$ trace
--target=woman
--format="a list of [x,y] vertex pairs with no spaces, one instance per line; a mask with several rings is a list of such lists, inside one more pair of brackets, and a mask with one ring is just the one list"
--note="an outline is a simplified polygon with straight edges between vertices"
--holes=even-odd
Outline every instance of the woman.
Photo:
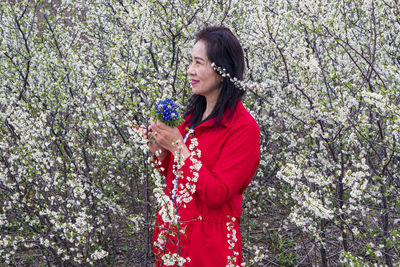
[[[153,141],[149,143],[150,150],[154,153],[158,150],[162,152],[156,154],[159,160],[166,179],[167,188],[166,193],[170,195],[173,190],[173,181],[175,177],[173,173],[174,156],[180,155],[183,159],[183,165],[180,169],[184,177],[191,175],[191,166],[189,146],[190,138],[184,141],[188,128],[193,129],[194,135],[198,142],[198,148],[201,152],[201,164],[193,198],[186,206],[179,209],[179,213],[182,231],[179,239],[179,246],[175,235],[166,236],[164,231],[162,238],[167,243],[162,251],[154,245],[157,266],[162,266],[166,263],[160,258],[165,254],[178,252],[184,258],[190,257],[190,262],[186,262],[184,266],[215,266],[240,265],[242,261],[242,246],[239,226],[241,213],[242,195],[255,173],[259,163],[260,153],[260,133],[257,123],[244,107],[241,101],[244,91],[233,83],[229,77],[214,70],[212,63],[221,68],[232,78],[242,79],[244,70],[244,56],[240,43],[230,30],[224,27],[208,27],[197,34],[196,42],[192,49],[191,60],[188,70],[191,80],[193,94],[190,100],[183,123],[174,129],[158,121],[151,121],[149,134],[153,136]],[[162,232],[167,227],[158,213],[153,238],[153,245],[157,243]]]

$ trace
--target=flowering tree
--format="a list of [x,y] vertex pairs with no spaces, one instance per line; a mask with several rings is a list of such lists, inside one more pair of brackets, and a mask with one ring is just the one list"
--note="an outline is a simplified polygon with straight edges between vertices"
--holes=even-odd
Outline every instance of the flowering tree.
[[264,23],[255,25],[253,47],[261,46],[271,52],[264,60],[266,67],[262,72],[257,64],[250,64],[254,76],[271,78],[271,88],[255,94],[264,99],[264,124],[270,134],[271,147],[266,152],[272,156],[267,165],[276,162],[282,166],[276,176],[283,188],[273,188],[281,192],[286,205],[290,205],[290,212],[283,228],[288,230],[293,224],[310,238],[301,245],[304,250],[300,262],[310,262],[310,253],[318,248],[319,254],[315,260],[325,267],[339,261],[363,266],[373,263],[391,266],[399,260],[398,242],[399,180],[399,71],[398,48],[400,27],[395,3],[359,1],[355,2],[321,1],[313,2],[297,1],[288,1],[255,7],[258,12],[253,12],[255,19],[264,17]]
[[0,264],[44,263],[62,265],[152,264],[153,259],[150,240],[157,203],[161,203],[162,178],[150,165],[150,155],[145,143],[133,125],[148,124],[150,111],[160,99],[168,95],[184,106],[191,92],[186,73],[194,33],[206,25],[226,25],[239,37],[245,52],[247,69],[244,87],[248,88],[244,102],[259,124],[262,136],[262,158],[258,173],[245,194],[242,224],[245,262],[249,265],[334,265],[339,263],[357,265],[398,265],[400,254],[400,171],[400,72],[400,12],[397,1],[294,1],[227,0],[206,2],[185,0],[163,1],[92,0],[88,1],[1,1],[0,8]]

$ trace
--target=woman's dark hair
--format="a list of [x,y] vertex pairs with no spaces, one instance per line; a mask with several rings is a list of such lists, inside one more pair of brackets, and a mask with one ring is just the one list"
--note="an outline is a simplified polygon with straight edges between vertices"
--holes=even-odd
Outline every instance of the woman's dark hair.
[[[222,26],[218,27],[213,26],[211,27],[207,27],[196,34],[196,42],[203,39],[207,44],[207,56],[210,61],[215,63],[219,67],[226,69],[226,72],[229,73],[232,78],[235,77],[240,80],[243,80],[244,66],[244,57],[243,50],[238,40],[228,28]],[[220,94],[216,104],[213,110],[206,120],[216,117],[216,121],[217,123],[221,121],[223,114],[226,109],[233,111],[238,101],[244,95],[244,91],[234,86],[228,77],[224,77]],[[198,125],[201,121],[203,113],[206,108],[206,98],[201,95],[193,95],[189,100],[188,106],[185,115],[193,114],[190,124],[192,128]]]

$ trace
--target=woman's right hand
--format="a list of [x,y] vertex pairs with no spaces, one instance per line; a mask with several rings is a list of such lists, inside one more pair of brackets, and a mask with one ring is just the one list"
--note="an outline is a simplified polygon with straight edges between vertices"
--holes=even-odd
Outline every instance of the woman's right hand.
[[148,146],[151,153],[156,155],[159,160],[161,161],[166,157],[167,151],[157,144],[151,134],[152,130],[150,126],[147,129],[145,125],[140,125],[138,130],[145,140],[146,139],[148,142]]

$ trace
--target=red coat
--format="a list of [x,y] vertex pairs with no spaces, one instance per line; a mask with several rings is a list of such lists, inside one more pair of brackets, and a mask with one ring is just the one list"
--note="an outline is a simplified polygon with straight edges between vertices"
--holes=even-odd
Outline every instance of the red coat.
[[[200,267],[218,267],[227,266],[228,256],[232,256],[234,251],[237,255],[235,265],[240,265],[242,261],[242,248],[240,231],[239,227],[242,208],[242,195],[258,168],[260,157],[260,132],[256,122],[239,100],[233,116],[229,116],[229,111],[225,111],[220,124],[214,124],[215,119],[208,120],[197,126],[194,130],[194,136],[198,141],[198,147],[201,152],[201,161],[202,165],[200,169],[193,200],[179,210],[180,221],[184,222],[185,234],[180,236],[180,254],[184,257],[190,257],[191,261],[183,266]],[[172,190],[174,176],[172,172],[173,161],[173,155],[169,153],[162,163],[168,191]],[[157,240],[161,230],[165,225],[162,221],[161,216],[157,214],[155,229],[153,235],[153,245]],[[176,253],[178,251],[176,237],[169,235],[166,252]],[[191,162],[189,157],[182,167],[183,177],[191,176]],[[227,223],[231,222],[236,234],[237,240],[232,250],[228,242],[228,238],[232,242],[232,229],[228,230]],[[186,125],[190,118],[185,118],[186,122],[178,127],[183,137],[186,132]],[[153,247],[156,258],[156,265],[161,267],[157,249]],[[185,143],[189,147],[190,137]]]

